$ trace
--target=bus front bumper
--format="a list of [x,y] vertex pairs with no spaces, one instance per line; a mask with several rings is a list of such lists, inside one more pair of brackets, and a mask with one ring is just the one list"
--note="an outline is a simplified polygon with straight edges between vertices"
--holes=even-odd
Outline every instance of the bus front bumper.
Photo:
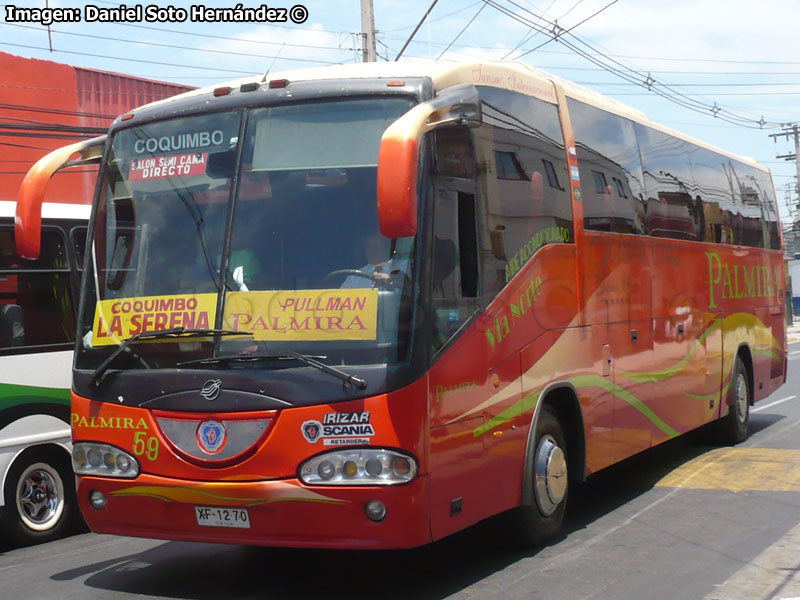
[[[247,482],[202,482],[170,479],[146,474],[131,480],[100,478],[86,476],[78,477],[78,499],[84,516],[93,532],[161,539],[253,545],[314,548],[390,549],[415,547],[431,542],[427,510],[427,476],[419,476],[408,484],[382,487],[308,487],[296,479]],[[215,509],[246,509],[249,528],[240,521],[228,520],[226,526],[199,524],[201,512],[219,514]],[[386,517],[377,523],[367,516],[365,506],[370,500],[378,500],[386,506]],[[106,504],[98,510],[89,500],[93,492],[101,492]],[[241,516],[241,512],[228,511],[224,516]]]

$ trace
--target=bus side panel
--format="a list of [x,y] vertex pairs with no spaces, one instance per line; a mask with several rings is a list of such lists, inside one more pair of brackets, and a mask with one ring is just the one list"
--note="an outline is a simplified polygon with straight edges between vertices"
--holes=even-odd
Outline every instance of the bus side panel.
[[[551,244],[542,248],[489,305],[437,360],[430,371],[431,419],[431,525],[434,539],[438,539],[479,520],[518,505],[520,501],[526,443],[534,408],[544,385],[576,368],[572,361],[576,348],[570,346],[564,328],[576,323],[577,307],[575,296],[575,246],[568,244]],[[535,376],[522,375],[521,370],[538,369]]]
[[[727,392],[737,351],[743,346],[747,347],[752,359],[754,401],[763,399],[783,383],[786,352],[784,281],[783,260],[780,251],[768,251],[752,248],[724,246],[707,246],[705,254],[706,272],[702,282],[710,309],[722,311],[721,328],[723,339],[722,387],[723,395]],[[721,402],[721,415],[728,413],[727,404]]]
[[[719,310],[709,306],[707,281],[708,277],[708,266],[705,254],[706,244],[656,238],[651,238],[655,277],[653,279],[653,314],[655,333],[654,363],[647,371],[659,391],[654,400],[652,407],[676,433],[684,433],[712,420],[718,415],[722,372],[721,322]],[[653,443],[659,443],[673,437],[668,431],[662,431]]]

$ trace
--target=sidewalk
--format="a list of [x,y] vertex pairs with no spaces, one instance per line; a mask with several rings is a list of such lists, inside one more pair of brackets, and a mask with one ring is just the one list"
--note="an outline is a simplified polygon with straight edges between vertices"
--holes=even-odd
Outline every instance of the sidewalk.
[[793,324],[787,327],[787,343],[791,343],[795,342],[800,341],[800,318],[794,316]]

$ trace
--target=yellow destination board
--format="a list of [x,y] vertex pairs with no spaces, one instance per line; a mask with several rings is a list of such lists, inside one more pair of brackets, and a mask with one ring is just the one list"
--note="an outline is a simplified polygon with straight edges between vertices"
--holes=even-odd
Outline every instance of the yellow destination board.
[[320,290],[233,292],[227,294],[223,327],[252,333],[256,340],[274,341],[375,340],[377,336],[377,315],[378,289],[324,289]]
[[96,346],[116,344],[139,333],[156,331],[182,327],[189,329],[207,329],[214,326],[217,294],[212,293],[202,294],[155,296],[103,300],[98,302],[95,311],[92,344]]
[[[227,294],[223,322],[223,328],[251,333],[255,340],[274,341],[375,340],[377,336],[377,317],[378,289],[326,289],[321,290],[231,292]],[[98,301],[95,313],[92,345],[97,346],[116,344],[137,334],[181,327],[189,329],[204,329],[214,327],[217,295],[213,293],[202,294],[138,297]]]

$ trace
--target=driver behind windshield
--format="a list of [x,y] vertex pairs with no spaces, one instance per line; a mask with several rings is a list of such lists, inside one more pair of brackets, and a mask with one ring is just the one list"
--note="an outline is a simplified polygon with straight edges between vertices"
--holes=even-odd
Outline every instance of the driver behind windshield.
[[350,274],[339,287],[349,288],[386,287],[390,286],[400,288],[402,287],[404,278],[408,277],[408,258],[399,256],[397,250],[388,248],[390,240],[377,233],[365,238],[365,255],[368,263],[358,269],[362,274]]

